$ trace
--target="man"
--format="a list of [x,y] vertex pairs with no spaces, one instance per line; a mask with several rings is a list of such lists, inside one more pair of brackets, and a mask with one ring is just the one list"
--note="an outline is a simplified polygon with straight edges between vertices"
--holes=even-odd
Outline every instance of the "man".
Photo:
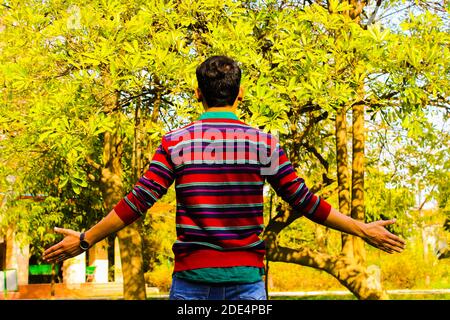
[[165,135],[150,164],[149,168],[130,193],[121,200],[105,218],[83,234],[72,230],[54,228],[66,236],[62,241],[45,251],[43,258],[50,262],[60,261],[79,254],[94,244],[138,219],[163,195],[175,180],[177,200],[176,222],[177,238],[173,246],[175,262],[170,299],[266,299],[264,284],[262,280],[265,250],[264,242],[259,237],[263,229],[263,186],[267,180],[278,194],[291,205],[295,213],[337,230],[360,237],[373,246],[390,253],[403,251],[405,242],[384,228],[395,221],[378,221],[366,224],[342,214],[308,190],[303,179],[299,177],[274,137],[240,121],[234,113],[243,96],[243,91],[240,85],[241,71],[236,62],[226,56],[213,56],[202,63],[196,70],[198,85],[196,96],[203,104],[206,111],[199,120]]

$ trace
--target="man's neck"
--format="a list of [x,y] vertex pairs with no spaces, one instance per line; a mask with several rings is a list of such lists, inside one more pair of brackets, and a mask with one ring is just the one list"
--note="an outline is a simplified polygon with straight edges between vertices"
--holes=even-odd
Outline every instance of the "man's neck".
[[214,107],[208,108],[204,111],[209,112],[230,112],[235,113],[236,108],[235,108],[232,106],[225,106],[221,107]]

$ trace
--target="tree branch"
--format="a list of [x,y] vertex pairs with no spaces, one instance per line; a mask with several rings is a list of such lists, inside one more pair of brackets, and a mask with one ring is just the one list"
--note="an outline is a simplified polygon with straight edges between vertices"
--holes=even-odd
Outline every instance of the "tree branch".
[[377,14],[382,2],[382,0],[377,0],[375,9],[374,10],[367,23],[367,25],[371,25],[374,22],[376,15]]
[[120,99],[120,106],[122,107],[126,105],[133,100],[137,98],[151,94],[154,94],[154,90],[150,89],[146,90],[143,90],[140,94],[133,96],[132,96],[125,98]]
[[334,277],[344,286],[348,289],[359,299],[388,299],[387,293],[379,288],[374,288],[367,285],[368,274],[363,266],[354,263],[349,259],[342,255],[334,256],[304,247],[297,249],[273,245],[268,238],[267,243],[269,243],[267,254],[269,261],[293,263],[325,271]]
[[321,121],[325,120],[328,116],[328,112],[326,110],[325,112],[318,116],[309,120],[308,124],[302,134],[299,140],[300,141],[303,143],[303,140],[306,138],[313,126]]
[[88,156],[86,156],[85,159],[88,164],[92,167],[97,170],[100,170],[102,166],[94,161],[93,159]]
[[394,15],[402,11],[407,10],[408,10],[414,6],[412,4],[404,8],[402,8],[398,10],[385,15],[385,16],[380,17],[378,20],[378,21],[382,21],[381,20],[386,18],[392,15]]
[[319,161],[326,170],[328,173],[329,165],[328,161],[324,159],[322,155],[319,153],[315,147],[311,145],[307,142],[303,142],[301,145],[306,148],[306,150],[312,153]]
[[[378,106],[382,105],[379,103],[375,103],[364,99],[362,100],[358,100],[351,104],[351,107],[361,105],[374,106]],[[379,97],[377,97],[377,100],[388,100],[396,96],[400,92],[394,91],[387,93]]]
[[424,200],[420,205],[418,209],[418,211],[422,210],[425,204],[429,201],[431,196],[432,196],[432,192],[433,192],[436,186],[437,185],[434,185],[429,194],[428,193],[428,197],[427,195]]
[[[322,176],[322,182],[320,182],[316,184],[310,188],[310,192],[314,193],[318,193],[319,191],[320,190],[325,188],[335,182],[337,181],[334,179],[329,178],[326,173],[323,173]],[[321,195],[321,198],[327,198],[329,195],[330,194],[334,192],[336,190],[331,190],[333,191],[330,191]]]

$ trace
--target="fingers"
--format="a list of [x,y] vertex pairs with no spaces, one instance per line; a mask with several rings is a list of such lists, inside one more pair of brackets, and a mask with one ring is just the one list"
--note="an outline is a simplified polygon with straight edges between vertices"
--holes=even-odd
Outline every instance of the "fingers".
[[404,249],[403,246],[399,245],[395,242],[390,240],[387,240],[384,244],[384,245],[387,249],[391,251],[391,253],[396,252],[401,253],[403,250]]
[[400,243],[405,244],[405,241],[396,235],[388,231],[387,230],[388,234],[388,237],[393,240]]
[[57,227],[55,227],[54,230],[56,232],[64,235],[67,236],[71,235],[72,236],[79,236],[79,233],[75,231],[70,229],[66,229]]
[[[404,249],[406,244],[405,240],[401,239],[401,238],[385,229],[387,237],[386,241],[395,247],[395,251],[400,252]],[[388,221],[394,221],[391,223],[387,223],[390,224],[395,223],[395,219],[390,220]]]
[[394,250],[395,246],[383,241],[379,242],[369,242],[369,244],[378,249],[390,254],[394,253],[395,252],[399,249],[395,249]]
[[[399,253],[403,251],[406,245],[405,241],[396,235],[390,232],[386,229],[384,229],[386,234],[385,235],[386,238],[383,240],[387,250],[381,249],[383,250],[390,253],[398,252]],[[378,221],[378,225],[385,227],[392,224],[396,223],[396,219],[394,217],[394,219]]]
[[49,256],[54,252],[62,248],[62,245],[63,247],[62,241],[57,244],[51,247],[44,251],[44,259]]
[[392,243],[397,246],[403,249],[405,248],[406,244],[405,240],[404,240],[397,236],[391,233],[388,233],[388,237],[391,242]]
[[369,244],[374,247],[385,252],[390,253],[390,254],[394,252],[390,245],[384,242],[372,241],[368,241]]
[[405,241],[396,236],[390,233],[388,233],[383,239],[379,239],[377,244],[375,246],[380,249],[386,252],[391,253],[396,253],[394,252],[401,253],[405,248]]
[[53,247],[57,248],[56,249],[50,252],[46,251],[43,258],[46,262],[52,263],[56,262],[60,262],[67,259],[75,256],[81,252],[76,248],[69,249],[64,246],[64,245],[59,244]]
[[387,226],[395,223],[396,221],[395,217],[394,219],[386,220],[382,220],[378,221],[379,225],[383,226]]
[[387,253],[392,254],[394,253],[393,250],[390,249],[386,247],[383,247],[379,248],[379,249]]
[[58,249],[58,250],[52,252],[44,256],[44,260],[48,262],[53,262],[57,260],[60,256],[65,255],[64,251],[62,249]]
[[56,262],[58,263],[63,261],[71,257],[72,256],[70,256],[66,254],[61,254],[60,256],[56,258]]
[[58,263],[63,261],[67,259],[72,257],[73,256],[69,254],[61,251],[51,257],[46,259],[45,261],[51,263]]
[[376,248],[391,254],[394,253],[401,253],[405,248],[405,241],[399,237],[385,229],[381,224],[386,222],[382,221],[372,224],[373,228],[370,229],[371,236],[370,236],[364,240]]

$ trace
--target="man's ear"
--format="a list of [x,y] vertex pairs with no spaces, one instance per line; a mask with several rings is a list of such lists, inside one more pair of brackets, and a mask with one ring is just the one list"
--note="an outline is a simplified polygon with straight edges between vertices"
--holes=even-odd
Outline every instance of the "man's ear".
[[198,102],[202,102],[203,98],[202,94],[199,88],[196,88],[195,91],[195,97],[196,97]]
[[240,87],[239,89],[238,98],[237,96],[238,101],[242,101],[244,96],[244,91],[243,87]]

